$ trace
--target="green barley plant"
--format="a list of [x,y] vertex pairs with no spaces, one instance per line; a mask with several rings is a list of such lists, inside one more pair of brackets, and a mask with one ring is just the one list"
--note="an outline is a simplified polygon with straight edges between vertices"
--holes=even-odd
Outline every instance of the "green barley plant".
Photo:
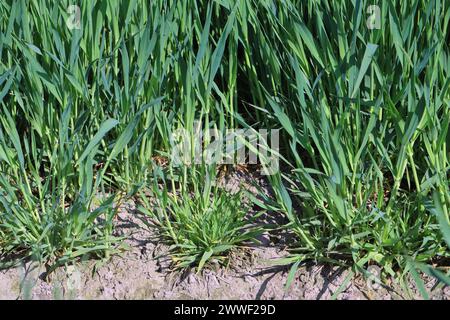
[[[96,256],[105,256],[114,251],[117,240],[112,235],[112,221],[116,212],[114,205],[115,196],[110,197],[99,205],[94,202],[100,194],[101,173],[94,175],[93,166],[98,142],[107,131],[113,122],[107,122],[102,125],[97,133],[88,144],[77,164],[73,160],[74,151],[77,144],[77,140],[67,140],[68,130],[66,126],[67,112],[62,116],[63,120],[60,126],[60,139],[62,143],[48,154],[36,148],[37,139],[33,132],[30,136],[32,141],[20,140],[10,112],[5,107],[4,111],[9,121],[1,123],[4,130],[0,127],[0,145],[2,150],[0,165],[2,172],[0,179],[0,232],[2,243],[1,254],[6,257],[10,255],[46,264],[48,273],[57,267],[87,255]],[[53,164],[48,169],[53,173],[43,177],[40,173],[46,162]],[[78,182],[70,184],[69,179],[76,169],[79,173]],[[33,154],[24,154],[22,149],[33,150]],[[10,263],[16,263],[20,260],[7,260],[6,267]],[[4,133],[9,131],[9,137]],[[74,163],[77,168],[73,168]]]
[[[95,212],[91,205],[100,193],[132,193],[144,183],[152,171],[152,159],[167,143],[167,136],[160,136],[165,127],[190,126],[203,114],[231,123],[236,97],[236,61],[232,52],[226,52],[227,39],[233,37],[234,47],[237,43],[236,31],[232,28],[236,17],[221,14],[234,11],[217,3],[203,4],[192,1],[184,3],[173,1],[80,1],[79,16],[69,9],[70,1],[33,0],[29,1],[3,1],[0,5],[0,166],[2,205],[0,209],[0,250],[9,257],[20,251],[26,256],[38,254],[41,260],[73,257],[74,244],[104,250],[110,241],[111,220],[114,215],[112,200]],[[62,229],[46,240],[52,228]],[[219,71],[224,80],[214,81]],[[77,224],[75,233],[71,231],[73,223]],[[227,54],[231,59],[221,59]]]
[[[436,287],[449,286],[450,284],[450,272],[423,263],[415,262],[412,258],[408,262],[407,269],[411,274],[418,287],[420,293],[424,299],[429,299],[429,294],[425,287],[425,286],[417,271],[418,270],[427,275],[435,278],[440,284]],[[450,224],[447,219],[444,212],[440,197],[438,193],[433,193],[433,200],[427,202],[427,208],[438,220],[441,232],[446,242],[448,248],[450,248]],[[409,290],[407,286],[405,290]]]
[[281,262],[292,264],[293,274],[301,262],[309,259],[336,264],[349,264],[364,274],[366,266],[373,263],[381,265],[385,273],[396,277],[396,270],[406,267],[408,257],[421,262],[440,257],[448,257],[448,249],[444,244],[435,216],[426,211],[426,198],[436,191],[442,202],[443,215],[448,221],[449,197],[449,76],[448,28],[450,8],[442,1],[413,1],[413,5],[398,1],[378,1],[382,30],[371,30],[365,26],[365,10],[373,1],[332,2],[324,0],[315,2],[286,1],[280,7],[271,2],[249,2],[246,12],[254,38],[248,43],[249,61],[244,67],[249,79],[264,79],[253,83],[252,103],[260,107],[256,110],[265,121],[277,123],[283,127],[286,141],[284,153],[288,160],[288,171],[269,178],[275,190],[275,203],[267,198],[265,208],[281,210],[289,219],[289,228],[297,235],[298,243],[292,245],[292,256]]
[[170,168],[168,173],[159,167],[155,168],[152,192],[150,198],[143,194],[141,198],[144,204],[139,210],[151,218],[152,224],[159,232],[162,238],[170,246],[174,269],[195,267],[199,273],[205,265],[213,260],[222,264],[227,261],[228,253],[239,246],[245,245],[255,241],[256,236],[261,233],[261,227],[256,227],[255,220],[260,214],[248,216],[249,204],[245,202],[243,190],[233,193],[222,186],[214,178],[215,173],[214,166],[200,165],[194,165],[190,167]]

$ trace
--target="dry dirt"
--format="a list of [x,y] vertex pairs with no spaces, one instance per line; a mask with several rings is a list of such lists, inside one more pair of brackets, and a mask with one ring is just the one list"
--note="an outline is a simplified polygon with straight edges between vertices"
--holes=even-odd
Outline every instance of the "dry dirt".
[[[286,291],[285,284],[290,269],[274,265],[276,260],[287,255],[282,241],[276,241],[267,234],[262,236],[260,245],[246,248],[233,253],[228,267],[211,267],[200,274],[189,272],[182,274],[169,271],[170,261],[167,255],[167,247],[158,243],[156,235],[152,229],[148,227],[145,218],[137,214],[134,203],[129,203],[120,210],[117,219],[117,231],[119,235],[127,235],[125,242],[130,247],[123,254],[114,256],[106,263],[91,261],[80,262],[73,266],[58,269],[46,281],[42,280],[43,269],[29,264],[5,271],[0,271],[0,299],[240,299],[330,299],[341,286],[350,270],[319,265],[305,265],[300,268],[291,287]],[[372,284],[358,276],[351,279],[337,296],[338,299],[407,299],[412,298],[397,284],[392,284],[375,289]],[[432,299],[448,299],[450,295],[450,288],[433,288]],[[430,290],[437,284],[434,279],[426,278],[426,285]],[[415,286],[411,284],[411,291],[415,298],[421,298]]]

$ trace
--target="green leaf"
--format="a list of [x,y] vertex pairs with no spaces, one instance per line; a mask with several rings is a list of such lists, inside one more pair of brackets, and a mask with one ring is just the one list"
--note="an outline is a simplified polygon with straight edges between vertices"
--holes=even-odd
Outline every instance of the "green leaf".
[[359,89],[362,81],[369,67],[375,53],[378,48],[378,45],[370,43],[368,43],[366,48],[361,66],[359,72],[357,79],[353,88],[353,91],[351,97],[353,98]]
[[93,150],[106,134],[119,123],[117,120],[113,119],[108,119],[101,125],[98,131],[91,140],[86,147],[83,153],[78,160],[78,165],[85,160],[85,159]]

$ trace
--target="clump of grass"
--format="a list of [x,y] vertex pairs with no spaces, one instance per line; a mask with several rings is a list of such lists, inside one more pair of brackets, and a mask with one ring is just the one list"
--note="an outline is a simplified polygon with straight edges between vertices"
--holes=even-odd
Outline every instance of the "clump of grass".
[[[450,202],[449,173],[449,139],[448,38],[449,6],[440,1],[413,1],[413,6],[400,1],[380,1],[382,28],[374,31],[366,27],[364,10],[372,3],[368,1],[345,2],[338,4],[325,0],[307,4],[300,1],[287,1],[275,11],[270,3],[253,3],[246,12],[254,38],[247,45],[249,61],[244,67],[249,79],[264,79],[253,83],[252,100],[263,109],[254,110],[270,126],[274,121],[283,127],[285,143],[282,151],[287,160],[289,171],[270,177],[275,194],[275,203],[268,198],[263,207],[283,211],[290,220],[289,227],[297,236],[298,242],[291,245],[293,255],[281,262],[293,265],[293,274],[301,261],[312,260],[352,266],[355,271],[364,273],[369,264],[375,263],[383,267],[383,272],[395,279],[406,269],[409,257],[424,262],[434,258],[449,256],[435,217],[426,210],[427,200],[434,191],[439,195],[444,216],[448,221]],[[430,10],[436,4],[437,10]]]
[[159,167],[154,170],[154,183],[150,200],[145,196],[141,197],[144,204],[139,209],[151,219],[153,226],[157,228],[162,238],[170,247],[175,268],[196,268],[198,273],[211,259],[221,264],[227,261],[228,253],[234,248],[254,242],[257,235],[261,233],[261,228],[256,226],[254,220],[258,217],[258,213],[249,217],[249,203],[244,200],[244,191],[230,192],[218,184],[211,175],[215,171],[202,166],[183,167],[179,175],[175,174],[178,170],[165,173]]
[[[27,138],[20,140],[17,127],[9,111],[3,108],[5,117],[0,128],[0,147],[3,152],[0,159],[0,167],[2,171],[0,178],[0,233],[2,244],[0,251],[2,258],[1,266],[10,266],[22,260],[30,260],[47,265],[49,274],[57,267],[88,255],[104,258],[114,251],[117,240],[112,235],[112,222],[117,210],[113,201],[117,200],[114,194],[95,208],[93,201],[101,194],[102,172],[94,173],[93,166],[99,143],[115,123],[113,120],[107,121],[101,125],[98,131],[86,145],[78,161],[74,160],[77,147],[77,132],[71,132],[68,127],[70,107],[61,116],[62,121],[57,128],[60,143],[55,146],[45,145],[41,150],[37,148],[37,138],[34,132],[30,133],[31,142]],[[3,128],[10,134],[5,135]],[[6,259],[13,256],[16,259]]]
[[[435,287],[437,288],[450,285],[450,271],[437,267],[437,268],[427,264],[418,262],[410,258],[407,265],[406,271],[411,273],[412,277],[416,283],[420,293],[424,299],[429,299],[429,294],[422,279],[419,275],[417,271],[418,270],[427,275],[437,279],[438,283]],[[428,201],[427,208],[437,219],[439,223],[440,231],[446,242],[448,248],[450,249],[450,224],[447,219],[443,210],[443,206],[439,194],[435,193],[434,192],[432,200]],[[406,291],[409,291],[409,287],[406,285]]]

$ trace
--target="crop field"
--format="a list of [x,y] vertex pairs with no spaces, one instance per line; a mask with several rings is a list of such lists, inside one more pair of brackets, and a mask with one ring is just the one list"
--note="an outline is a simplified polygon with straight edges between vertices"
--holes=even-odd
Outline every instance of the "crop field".
[[[123,264],[122,271],[137,275],[160,259],[159,249],[166,258],[158,279],[188,277],[190,283],[242,268],[254,273],[277,268],[281,274],[273,286],[294,299],[309,298],[295,294],[305,283],[303,272],[317,267],[345,271],[338,285],[322,298],[339,299],[358,279],[372,287],[363,296],[369,299],[377,287],[398,288],[400,298],[449,298],[450,272],[450,2],[446,0],[182,0],[85,0],[1,0],[0,5],[0,281],[0,297],[7,296],[6,276],[25,266],[34,265],[43,270],[41,287],[61,274],[82,266],[99,271],[131,261],[130,253],[152,250],[152,258],[139,266]],[[19,296],[40,298],[22,276]],[[269,298],[259,289],[243,289],[242,298]],[[233,298],[219,292],[216,296],[198,294],[196,298]],[[149,298],[154,293],[145,292],[130,298]]]

